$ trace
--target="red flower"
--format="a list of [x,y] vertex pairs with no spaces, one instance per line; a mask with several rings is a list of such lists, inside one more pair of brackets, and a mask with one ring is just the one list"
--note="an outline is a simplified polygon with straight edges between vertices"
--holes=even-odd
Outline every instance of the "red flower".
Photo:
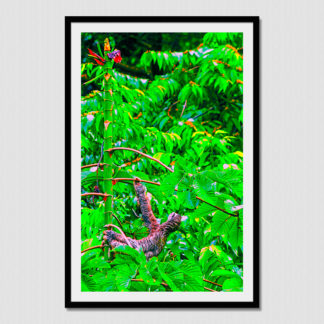
[[116,63],[120,63],[122,60],[122,58],[119,53],[118,53],[114,59],[115,64]]
[[111,59],[113,59],[115,63],[120,63],[122,59],[121,54],[120,56],[120,51],[118,50],[116,50],[110,53],[107,53],[107,56]]
[[105,61],[106,60],[94,52],[90,49],[88,48],[89,53],[90,53],[89,55],[93,57],[94,57],[94,59],[97,63],[97,64],[101,65],[105,65],[103,64]]
[[96,59],[94,59],[98,65],[102,65],[103,66],[105,64],[100,61]]

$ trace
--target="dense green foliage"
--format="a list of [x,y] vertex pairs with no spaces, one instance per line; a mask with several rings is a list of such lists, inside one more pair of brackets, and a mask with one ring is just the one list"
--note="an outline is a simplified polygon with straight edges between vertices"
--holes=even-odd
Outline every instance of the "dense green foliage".
[[[144,183],[148,192],[152,194],[152,209],[157,218],[164,222],[172,211],[184,216],[179,230],[170,235],[166,245],[159,256],[146,261],[144,253],[128,247],[119,247],[109,262],[105,262],[102,249],[93,249],[82,254],[82,291],[206,291],[211,289],[218,291],[243,291],[243,285],[243,70],[243,35],[235,33],[181,34],[148,34],[83,34],[81,69],[82,80],[81,135],[81,165],[97,164],[100,158],[104,132],[103,103],[102,97],[103,67],[95,64],[85,55],[88,47],[100,55],[103,50],[103,39],[109,36],[111,44],[121,50],[123,61],[113,66],[114,98],[113,145],[137,149],[156,158],[173,169],[173,174],[153,161],[129,151],[117,151],[113,153],[114,178],[138,178],[160,183],[160,186]],[[145,237],[148,233],[141,219],[135,215],[140,213],[132,182],[118,182],[114,186],[113,208],[127,236],[138,239]],[[104,201],[102,197],[85,196],[82,200],[81,230],[82,250],[101,244],[104,221]],[[98,183],[100,192],[104,192],[102,170],[95,167],[82,169],[82,192],[94,192],[94,188]],[[119,226],[115,219],[114,224]]]

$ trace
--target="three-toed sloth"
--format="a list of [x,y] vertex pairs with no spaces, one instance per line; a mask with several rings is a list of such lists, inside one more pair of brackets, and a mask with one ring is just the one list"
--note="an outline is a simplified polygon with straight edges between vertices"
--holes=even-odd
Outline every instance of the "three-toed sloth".
[[149,229],[149,235],[146,237],[139,240],[136,240],[129,237],[125,238],[126,237],[111,230],[104,231],[104,239],[103,244],[114,248],[122,245],[126,245],[130,244],[132,248],[137,249],[142,248],[148,261],[152,256],[158,256],[165,245],[169,234],[177,230],[181,222],[181,216],[174,212],[169,215],[167,221],[160,225],[157,221],[152,210],[149,197],[147,197],[144,186],[136,179],[134,182],[135,191],[139,202],[142,214],[142,218],[145,226]]

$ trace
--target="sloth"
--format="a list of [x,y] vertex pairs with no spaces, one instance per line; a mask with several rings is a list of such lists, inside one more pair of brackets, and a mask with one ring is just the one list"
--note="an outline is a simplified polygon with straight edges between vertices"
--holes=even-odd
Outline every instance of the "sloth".
[[113,248],[123,245],[128,245],[137,250],[141,248],[145,254],[147,260],[154,256],[158,256],[165,245],[169,234],[175,231],[179,228],[181,221],[181,216],[174,212],[169,215],[167,221],[160,225],[154,215],[151,207],[150,200],[145,191],[145,187],[140,183],[137,177],[134,182],[135,191],[136,193],[142,214],[142,218],[145,226],[149,229],[149,234],[147,237],[137,240],[131,238],[115,232],[111,230],[107,230],[103,232],[103,246],[109,246]]

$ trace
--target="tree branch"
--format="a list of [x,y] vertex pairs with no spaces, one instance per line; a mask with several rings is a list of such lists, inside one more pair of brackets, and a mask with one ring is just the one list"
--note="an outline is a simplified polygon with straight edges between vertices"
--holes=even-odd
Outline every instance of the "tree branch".
[[[88,168],[96,166],[98,166],[98,163],[93,163],[95,164],[92,164],[81,166],[81,169]],[[103,167],[105,164],[106,163],[100,163],[100,167]]]
[[[240,215],[236,214],[233,214],[221,208],[206,201],[198,196],[195,198],[207,204],[224,213],[230,216],[234,217],[238,217]],[[121,181],[136,181],[136,179],[134,178],[113,178],[110,180]],[[161,184],[157,182],[154,182],[146,180],[138,179],[137,181],[151,184],[155,185],[160,186]],[[94,195],[101,196],[107,196],[106,194],[98,193],[87,193],[80,195],[83,196]],[[175,191],[178,191],[176,188]]]
[[90,192],[86,193],[81,194],[81,197],[86,196],[98,196],[107,197],[112,195],[102,193]]
[[121,147],[116,147],[112,148],[104,151],[109,153],[117,150],[122,150],[131,151],[142,155],[158,163],[171,172],[174,172],[171,168],[165,165],[165,164],[149,155],[146,154],[142,152],[131,148]]
[[[157,182],[147,181],[149,180],[144,180],[137,178],[116,178],[112,180],[119,181],[136,181],[153,184],[154,185],[160,186],[161,184]],[[196,197],[197,199],[213,207],[230,216],[234,217],[238,217],[238,214],[233,214],[219,207],[212,204],[197,196]],[[178,191],[176,188],[175,191]]]
[[100,245],[96,245],[98,246],[93,246],[86,249],[82,251],[81,250],[81,254],[86,252],[90,250],[100,248],[101,250],[102,246]]
[[203,281],[204,281],[217,286],[222,287],[222,285],[208,280],[207,279],[203,279]]
[[[133,178],[112,178],[112,180],[117,181],[134,181],[137,179]],[[138,180],[138,181],[146,183],[149,183],[155,185],[159,185],[161,184],[152,181],[144,180]]]

